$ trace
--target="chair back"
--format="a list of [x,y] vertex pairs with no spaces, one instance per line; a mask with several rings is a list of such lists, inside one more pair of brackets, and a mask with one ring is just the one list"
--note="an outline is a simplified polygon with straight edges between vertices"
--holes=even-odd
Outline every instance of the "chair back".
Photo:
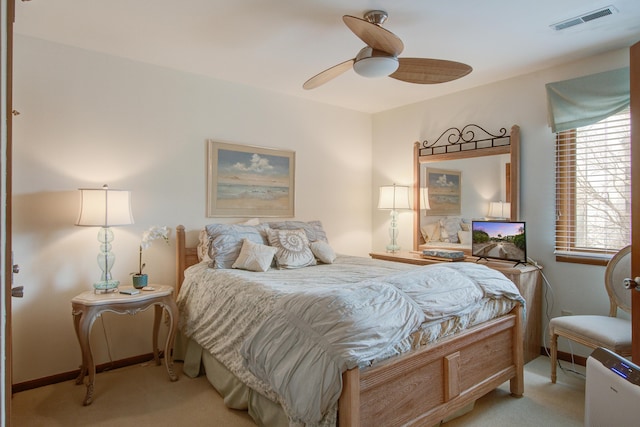
[[625,288],[623,282],[625,278],[629,278],[631,274],[631,246],[626,246],[613,256],[607,265],[605,272],[605,285],[610,301],[610,311],[609,316],[616,317],[618,307],[628,313],[631,313],[631,291]]

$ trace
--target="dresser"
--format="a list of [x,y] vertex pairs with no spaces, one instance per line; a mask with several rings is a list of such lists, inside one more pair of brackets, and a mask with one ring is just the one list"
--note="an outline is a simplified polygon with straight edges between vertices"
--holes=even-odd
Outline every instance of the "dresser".
[[[524,324],[524,360],[526,364],[540,355],[542,346],[542,277],[539,267],[531,265],[522,265],[514,266],[514,262],[486,261],[482,260],[482,264],[501,272],[514,283],[526,302],[526,316]],[[378,252],[373,252],[369,255],[375,259],[399,262],[420,265],[428,265],[448,261],[424,258],[419,254],[414,252],[398,252],[394,253]],[[465,257],[466,262],[476,262],[478,258],[472,257]]]

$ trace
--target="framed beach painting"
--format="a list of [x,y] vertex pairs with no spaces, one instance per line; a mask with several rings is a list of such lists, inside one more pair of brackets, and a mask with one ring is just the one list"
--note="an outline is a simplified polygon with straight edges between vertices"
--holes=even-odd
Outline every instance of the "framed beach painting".
[[430,209],[428,215],[461,215],[461,171],[426,168],[427,178],[426,184],[429,189],[428,193]]
[[295,195],[295,151],[290,151],[225,143],[209,140],[207,150],[207,217],[294,217]]

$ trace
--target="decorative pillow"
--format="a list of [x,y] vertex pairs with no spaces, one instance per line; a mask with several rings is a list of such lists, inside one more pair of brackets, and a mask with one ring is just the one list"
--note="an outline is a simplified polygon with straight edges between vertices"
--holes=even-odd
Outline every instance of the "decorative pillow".
[[292,269],[315,265],[317,264],[315,257],[309,246],[309,241],[306,235],[305,230],[301,229],[295,230],[280,230],[268,229],[267,232],[269,244],[277,249],[276,255],[276,264],[279,269]]
[[327,264],[331,264],[336,259],[336,255],[334,251],[328,243],[323,241],[310,242],[310,248],[312,252],[317,259],[323,263]]
[[[197,253],[199,261],[205,261],[209,262],[212,260],[209,256],[209,248],[210,240],[206,228],[203,228],[199,234],[199,242],[197,246]],[[241,225],[249,225],[256,226],[260,224],[259,218],[253,218],[239,224]]]
[[421,227],[421,232],[425,241],[425,243],[437,241],[440,241],[440,226],[439,222],[427,224]]
[[459,243],[458,232],[462,230],[461,225],[461,219],[456,217],[446,218],[440,220],[441,235],[440,240],[444,242],[455,243]]
[[465,222],[468,220],[462,220],[460,224],[462,231],[471,231],[471,228],[472,224],[468,222]]
[[460,244],[467,246],[470,246],[472,243],[472,232],[470,231],[466,231],[462,230],[457,232]]
[[243,243],[238,257],[232,266],[232,268],[253,271],[267,271],[270,267],[277,249],[273,247],[252,242],[251,240],[243,239]]
[[320,241],[328,242],[327,236],[320,221],[316,220],[307,222],[299,221],[290,221],[270,222],[268,224],[271,229],[288,230],[293,230],[300,229],[304,230],[309,242]]
[[209,237],[209,256],[211,260],[210,267],[224,269],[231,268],[240,253],[244,238],[256,243],[266,245],[268,244],[266,233],[268,227],[263,224],[255,226],[239,224],[211,224],[206,226],[207,233]]

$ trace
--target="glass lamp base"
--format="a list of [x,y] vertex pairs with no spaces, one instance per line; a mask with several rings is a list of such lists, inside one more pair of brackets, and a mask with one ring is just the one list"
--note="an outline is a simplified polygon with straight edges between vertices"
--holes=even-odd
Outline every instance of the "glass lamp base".
[[119,281],[115,280],[110,280],[106,281],[102,281],[96,282],[93,285],[95,294],[96,293],[103,293],[116,292],[118,288],[119,284]]
[[401,247],[398,245],[392,244],[390,244],[386,246],[386,251],[389,253],[395,253],[400,251]]

